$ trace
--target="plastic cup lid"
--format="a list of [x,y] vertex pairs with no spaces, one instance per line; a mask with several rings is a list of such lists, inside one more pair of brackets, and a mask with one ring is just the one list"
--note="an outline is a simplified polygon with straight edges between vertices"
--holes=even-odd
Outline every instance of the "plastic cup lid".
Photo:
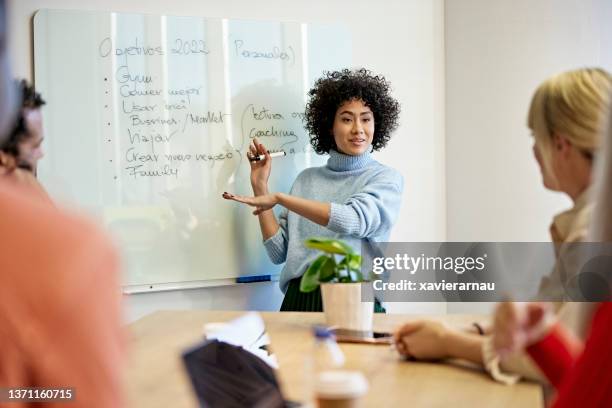
[[358,371],[334,370],[321,372],[316,379],[316,392],[319,397],[334,399],[357,397],[366,393],[368,389],[368,383],[364,375]]

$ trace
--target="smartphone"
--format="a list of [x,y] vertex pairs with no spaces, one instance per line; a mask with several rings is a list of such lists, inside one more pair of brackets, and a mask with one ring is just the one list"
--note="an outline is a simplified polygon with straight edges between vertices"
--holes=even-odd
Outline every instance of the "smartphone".
[[333,329],[337,342],[355,343],[378,344],[383,344],[387,345],[392,344],[392,333],[369,331],[363,331],[343,329],[337,329]]

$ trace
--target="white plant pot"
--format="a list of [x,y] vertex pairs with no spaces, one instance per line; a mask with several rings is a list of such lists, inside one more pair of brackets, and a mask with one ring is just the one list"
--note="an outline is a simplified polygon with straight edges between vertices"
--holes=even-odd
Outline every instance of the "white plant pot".
[[[361,297],[362,283],[323,283],[321,287],[323,306],[327,325],[350,330],[371,331],[373,318],[374,302],[362,302]],[[368,287],[364,285],[364,291]]]

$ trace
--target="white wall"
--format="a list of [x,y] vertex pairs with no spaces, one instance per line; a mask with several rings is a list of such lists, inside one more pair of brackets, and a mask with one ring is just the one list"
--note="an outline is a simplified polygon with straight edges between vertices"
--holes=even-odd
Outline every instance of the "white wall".
[[[353,40],[353,60],[355,66],[364,66],[387,77],[394,86],[394,94],[399,100],[403,109],[401,125],[387,150],[378,156],[379,160],[400,170],[406,179],[404,200],[399,221],[390,239],[397,241],[439,241],[445,239],[445,227],[444,95],[443,0],[396,0],[377,3],[370,1],[332,1],[320,0],[302,1],[270,0],[260,3],[243,0],[210,1],[198,0],[131,0],[84,1],[74,0],[9,0],[10,52],[15,75],[28,78],[32,76],[32,50],[31,17],[38,8],[77,9],[201,16],[215,18],[230,18],[314,22],[344,22],[351,28]],[[128,300],[128,319],[133,319],[158,309],[184,308],[278,310],[282,296],[275,283],[189,290],[130,296]],[[421,311],[428,305],[392,305],[391,311]],[[437,311],[440,305],[433,305]]]
[[[547,192],[542,186],[539,170],[531,152],[532,139],[525,122],[531,95],[539,83],[551,75],[565,70],[596,65],[612,70],[612,3],[608,0],[447,0],[445,8],[446,74],[446,129],[447,237],[448,241],[549,241],[548,227],[553,214],[572,205],[570,200],[558,193]],[[449,304],[449,311],[474,310],[473,305]]]
[[476,0],[447,0],[445,24],[446,52],[446,119],[447,236],[449,240],[548,241],[548,225],[553,214],[571,204],[569,200],[557,193],[547,192],[542,186],[538,168],[531,152],[532,139],[525,122],[531,95],[539,83],[551,75],[565,70],[594,65],[612,69],[612,2],[605,0],[511,0],[498,1]]

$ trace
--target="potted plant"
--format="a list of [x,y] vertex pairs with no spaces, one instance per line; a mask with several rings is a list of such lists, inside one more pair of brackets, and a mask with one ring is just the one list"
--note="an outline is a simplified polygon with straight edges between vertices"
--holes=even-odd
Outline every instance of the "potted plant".
[[323,254],[316,258],[303,275],[300,284],[300,291],[309,292],[316,290],[320,285],[327,325],[353,330],[372,331],[373,301],[362,301],[361,293],[364,280],[361,270],[361,256],[354,251],[350,246],[340,240],[319,238],[311,238],[305,241],[305,246],[309,248],[322,251]]

